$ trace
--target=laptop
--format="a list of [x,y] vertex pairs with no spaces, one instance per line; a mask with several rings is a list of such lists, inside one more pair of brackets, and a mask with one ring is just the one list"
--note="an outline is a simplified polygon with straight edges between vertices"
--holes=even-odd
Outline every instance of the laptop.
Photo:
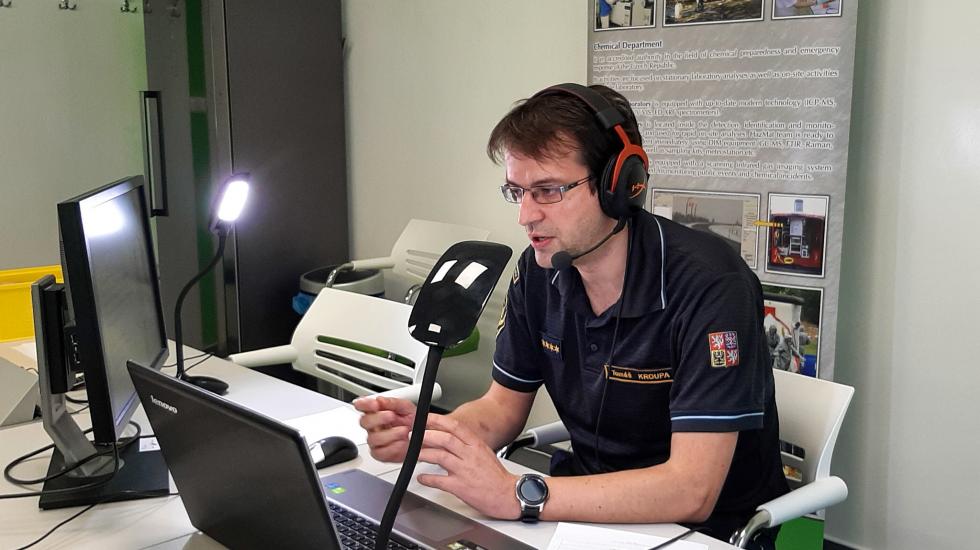
[[[393,485],[361,470],[352,470],[319,478],[305,440],[298,430],[204,390],[148,368],[130,362],[128,369],[192,524],[201,531],[229,548],[314,548],[334,550],[375,546],[371,532],[379,523]],[[402,502],[392,539],[399,543],[388,548],[422,548],[446,550],[530,549],[534,548],[410,492]]]

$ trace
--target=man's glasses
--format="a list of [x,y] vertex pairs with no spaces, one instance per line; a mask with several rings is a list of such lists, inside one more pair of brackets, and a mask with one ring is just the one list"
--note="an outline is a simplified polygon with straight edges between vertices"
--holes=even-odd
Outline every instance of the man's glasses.
[[592,176],[587,176],[579,180],[565,185],[555,186],[540,186],[527,189],[515,185],[507,184],[500,187],[503,196],[507,202],[511,203],[520,204],[526,192],[530,193],[533,200],[539,204],[550,204],[560,202],[563,198],[566,192],[590,180]]

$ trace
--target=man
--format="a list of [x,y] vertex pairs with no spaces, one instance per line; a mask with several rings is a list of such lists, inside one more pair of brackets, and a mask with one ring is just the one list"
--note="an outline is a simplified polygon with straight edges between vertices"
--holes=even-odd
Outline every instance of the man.
[[776,350],[780,343],[781,339],[778,334],[778,330],[776,324],[772,324],[768,327],[766,336],[772,365],[776,369]]
[[[636,122],[626,98],[603,86],[562,85],[545,90],[515,107],[494,129],[487,148],[491,158],[506,165],[505,199],[519,204],[518,221],[530,240],[511,281],[497,339],[491,387],[484,396],[445,416],[431,415],[419,460],[443,466],[447,475],[419,475],[419,482],[452,493],[482,513],[495,518],[561,520],[600,522],[683,522],[725,540],[751,516],[756,506],[787,491],[781,470],[771,364],[763,332],[761,284],[742,259],[720,240],[642,211],[647,164]],[[537,480],[519,479],[504,469],[493,453],[520,434],[537,389],[545,384],[571,436],[573,454],[560,469],[573,475]],[[356,401],[374,458],[396,462],[404,457],[415,407],[407,401],[366,397]],[[531,481],[547,485],[543,507],[514,493]],[[763,534],[763,547],[770,548],[772,533]]]
[[774,368],[795,373],[800,373],[804,359],[798,350],[793,336],[787,335],[780,340],[775,350]]

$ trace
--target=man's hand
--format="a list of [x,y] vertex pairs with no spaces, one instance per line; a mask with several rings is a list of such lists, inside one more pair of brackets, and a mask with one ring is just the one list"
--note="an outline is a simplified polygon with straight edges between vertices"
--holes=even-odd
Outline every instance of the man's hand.
[[442,415],[432,414],[428,417],[427,426],[419,461],[438,465],[446,470],[447,474],[422,474],[418,476],[419,483],[451,493],[486,516],[502,519],[517,519],[520,515],[520,507],[515,490],[518,477],[505,469],[492,450],[473,432],[455,419]]
[[353,401],[354,408],[363,413],[359,423],[368,433],[367,441],[369,445],[372,457],[382,462],[399,462],[404,460],[408,445],[408,435],[415,417],[416,407],[412,402],[404,399],[384,397],[363,397]]

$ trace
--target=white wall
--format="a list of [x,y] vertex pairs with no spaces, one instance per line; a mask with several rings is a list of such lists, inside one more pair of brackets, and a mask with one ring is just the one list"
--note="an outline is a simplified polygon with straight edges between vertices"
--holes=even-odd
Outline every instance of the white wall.
[[[975,27],[980,18],[980,4],[967,0],[936,3],[877,2],[861,2],[848,189],[836,378],[858,389],[838,444],[833,470],[851,484],[850,499],[828,513],[827,533],[834,539],[859,547],[898,549],[970,547],[980,540],[980,522],[975,521],[980,483],[976,469],[980,373],[972,352],[980,293],[976,287],[980,248],[974,241],[980,202],[980,46]],[[353,251],[360,257],[385,253],[408,218],[419,216],[491,228],[493,238],[521,249],[524,245],[514,210],[499,200],[496,190],[503,173],[486,159],[483,150],[487,133],[512,102],[554,82],[585,79],[588,14],[585,0],[536,2],[346,2]]]
[[[588,0],[502,1],[484,2],[437,0],[414,2],[354,0],[343,3],[347,58],[346,75],[352,252],[354,259],[386,255],[407,221],[414,217],[481,227],[491,231],[490,239],[513,247],[515,258],[527,245],[525,233],[517,223],[517,209],[503,201],[498,189],[504,178],[503,168],[495,166],[484,153],[489,132],[515,102],[548,85],[565,81],[584,82],[586,78]],[[480,324],[480,353],[442,364],[438,380],[446,390],[474,397],[482,393],[489,384],[490,357],[505,284],[500,284]],[[543,417],[554,415],[545,408]]]
[[980,369],[972,351],[978,339],[980,248],[975,240],[980,201],[980,67],[976,55],[980,48],[975,22],[980,21],[980,4],[966,0],[937,3],[874,2],[865,0],[860,6],[856,85],[851,139],[836,379],[858,388],[842,432],[833,467],[852,486],[849,501],[829,512],[827,530],[832,536],[868,548],[910,549],[975,547],[980,538],[978,453]]
[[143,173],[138,89],[146,89],[146,74],[142,15],[122,14],[117,1],[80,2],[77,11],[58,10],[56,1],[15,1],[10,8],[0,8],[0,154],[0,269],[59,263],[55,203],[127,175]]
[[347,88],[352,230],[354,257],[386,254],[408,220],[415,216],[491,229],[492,238],[523,249],[527,243],[522,229],[516,224],[517,210],[503,201],[497,187],[503,183],[503,171],[489,160],[484,152],[489,132],[515,102],[550,84],[565,81],[583,82],[586,78],[587,0],[469,2],[448,0],[428,0],[424,2],[346,1],[344,7],[347,60]]

